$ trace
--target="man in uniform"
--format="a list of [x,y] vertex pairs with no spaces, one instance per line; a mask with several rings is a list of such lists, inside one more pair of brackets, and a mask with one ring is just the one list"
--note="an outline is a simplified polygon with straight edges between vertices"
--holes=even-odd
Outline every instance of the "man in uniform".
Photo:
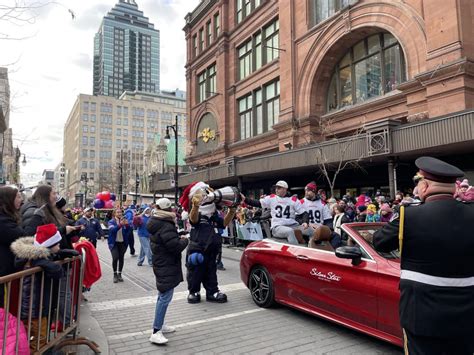
[[417,184],[419,196],[423,203],[417,206],[404,207],[404,213],[375,233],[373,240],[375,249],[384,253],[401,248],[400,305],[400,320],[404,333],[406,354],[474,354],[474,236],[470,226],[474,218],[474,204],[468,204],[457,201],[453,198],[456,178],[464,175],[460,169],[435,158],[429,157],[421,157],[414,161],[419,170],[414,179]]
[[[275,185],[275,193],[258,200],[249,199],[242,195],[242,197],[247,205],[260,208],[266,208],[270,209],[272,218],[271,223],[272,228],[271,231],[274,238],[287,240],[288,243],[297,245],[301,242],[304,243],[304,239],[298,240],[299,234],[295,234],[295,230],[300,230],[303,235],[312,236],[315,230],[308,228],[308,215],[301,202],[296,196],[292,197],[287,196],[288,184],[284,181],[280,180]],[[299,215],[303,223],[300,225],[295,218]]]

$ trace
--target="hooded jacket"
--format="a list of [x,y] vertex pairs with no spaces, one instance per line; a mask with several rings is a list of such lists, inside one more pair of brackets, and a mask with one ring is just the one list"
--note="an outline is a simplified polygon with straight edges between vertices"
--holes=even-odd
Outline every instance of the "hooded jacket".
[[[19,268],[26,269],[32,267],[41,267],[44,271],[45,275],[44,280],[44,287],[43,300],[42,315],[47,316],[50,301],[52,296],[50,293],[52,280],[59,280],[63,275],[63,269],[60,265],[53,262],[51,252],[49,248],[34,245],[34,237],[22,237],[11,244],[11,249],[15,257],[15,265]],[[34,285],[32,285],[31,276],[24,277],[22,293],[21,316],[22,320],[28,318],[28,313],[31,294],[31,287],[34,286],[33,290],[34,294],[32,312],[32,318],[39,318],[39,310],[41,286],[41,274],[35,276]],[[53,304],[55,303],[53,299]]]
[[181,258],[181,254],[188,244],[188,239],[179,237],[174,220],[170,214],[161,216],[151,216],[148,222],[147,228],[151,235],[150,240],[151,244],[153,269],[155,275],[157,290],[162,293],[176,287],[183,279]]

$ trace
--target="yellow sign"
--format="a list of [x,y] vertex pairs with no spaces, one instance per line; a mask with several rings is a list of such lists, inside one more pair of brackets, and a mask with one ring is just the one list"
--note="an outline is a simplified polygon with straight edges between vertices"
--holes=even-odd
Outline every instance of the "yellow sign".
[[215,131],[210,129],[211,128],[204,128],[199,134],[198,138],[202,138],[203,142],[206,143],[210,140],[212,139],[213,141],[215,138]]

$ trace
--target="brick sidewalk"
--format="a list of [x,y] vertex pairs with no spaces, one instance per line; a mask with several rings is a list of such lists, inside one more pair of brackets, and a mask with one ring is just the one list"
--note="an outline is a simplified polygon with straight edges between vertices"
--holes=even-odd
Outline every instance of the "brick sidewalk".
[[[398,348],[336,325],[285,307],[278,307],[274,309],[261,309],[253,303],[248,291],[240,280],[239,268],[240,250],[224,248],[223,254],[226,271],[219,271],[218,275],[220,287],[229,296],[229,302],[225,304],[216,304],[203,301],[199,304],[193,305],[187,303],[186,283],[181,283],[175,290],[173,300],[168,309],[166,322],[177,327],[176,333],[167,335],[169,342],[166,346],[158,346],[148,342],[151,332],[157,293],[152,268],[148,266],[136,266],[137,258],[132,258],[127,251],[123,275],[125,282],[116,284],[112,283],[113,275],[110,265],[111,261],[110,253],[105,242],[98,242],[98,252],[101,260],[103,276],[88,295],[89,302],[86,306],[93,316],[98,322],[107,339],[110,354],[181,354],[200,353],[204,354],[223,353],[269,353],[348,354],[402,354]],[[139,251],[139,244],[137,239],[135,248]]]

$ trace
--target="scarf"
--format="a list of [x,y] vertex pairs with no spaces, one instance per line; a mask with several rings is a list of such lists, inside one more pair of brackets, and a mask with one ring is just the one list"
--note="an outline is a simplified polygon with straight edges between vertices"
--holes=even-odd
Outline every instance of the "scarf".
[[199,206],[199,211],[203,216],[210,217],[215,213],[216,209],[216,207],[214,203],[209,203],[211,204],[207,204]]
[[174,223],[176,219],[176,214],[173,212],[159,209],[155,209],[157,210],[154,210],[153,215],[155,217],[162,220],[168,220],[173,222]]

